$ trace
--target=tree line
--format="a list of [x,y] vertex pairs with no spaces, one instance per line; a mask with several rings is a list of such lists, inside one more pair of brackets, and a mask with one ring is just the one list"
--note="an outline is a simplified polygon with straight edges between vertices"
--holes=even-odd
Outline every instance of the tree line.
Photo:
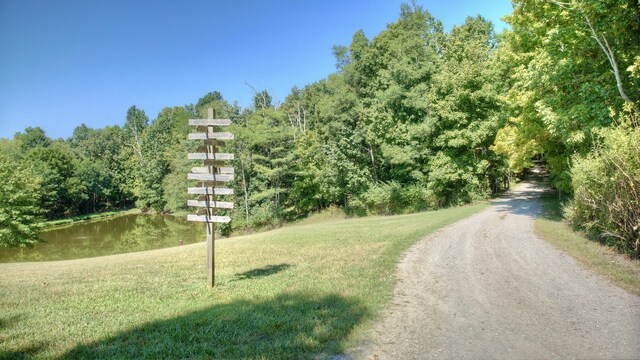
[[[186,174],[194,164],[185,154],[195,151],[195,142],[186,140],[188,118],[206,117],[206,108],[214,107],[219,117],[231,119],[235,140],[227,142],[225,152],[234,152],[236,174],[233,222],[221,231],[272,226],[337,204],[351,214],[391,214],[433,209],[483,199],[505,187],[512,175],[526,172],[535,157],[548,161],[553,187],[574,196],[571,213],[576,224],[592,224],[591,231],[614,234],[621,249],[637,253],[640,213],[636,191],[640,177],[637,163],[618,162],[619,158],[637,159],[637,127],[640,92],[640,25],[638,4],[634,1],[613,0],[601,1],[573,0],[568,2],[525,0],[513,2],[514,12],[506,18],[512,28],[497,35],[491,23],[480,16],[466,18],[465,23],[445,32],[441,22],[417,4],[402,4],[398,19],[370,40],[361,30],[355,33],[350,44],[333,46],[337,70],[325,79],[291,91],[283,102],[276,102],[267,91],[255,91],[253,105],[246,108],[227,102],[217,90],[205,95],[194,104],[163,109],[152,122],[142,109],[128,108],[124,125],[93,129],[80,124],[69,139],[52,140],[39,128],[28,128],[9,139],[0,140],[0,171],[6,171],[13,180],[2,185],[1,208],[15,207],[10,195],[20,182],[35,190],[23,194],[24,216],[54,218],[133,206],[152,211],[180,213],[186,211]],[[607,199],[592,193],[609,185],[588,183],[581,174],[599,170],[597,163],[609,170],[620,193]],[[621,218],[605,224],[602,210],[614,202],[620,209]],[[18,244],[30,236],[18,235],[11,242],[1,229],[2,244]],[[14,233],[21,235],[17,220]],[[595,209],[590,203],[604,201]]]

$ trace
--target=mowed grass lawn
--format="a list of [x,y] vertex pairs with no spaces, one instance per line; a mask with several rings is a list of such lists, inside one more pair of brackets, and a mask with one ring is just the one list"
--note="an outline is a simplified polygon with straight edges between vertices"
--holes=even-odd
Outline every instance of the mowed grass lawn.
[[357,342],[391,295],[397,261],[405,250],[429,233],[483,209],[486,203],[408,215],[304,222],[268,232],[216,241],[216,288],[206,289],[205,243],[152,251],[77,260],[40,263],[0,264],[0,357],[77,358],[329,358]]

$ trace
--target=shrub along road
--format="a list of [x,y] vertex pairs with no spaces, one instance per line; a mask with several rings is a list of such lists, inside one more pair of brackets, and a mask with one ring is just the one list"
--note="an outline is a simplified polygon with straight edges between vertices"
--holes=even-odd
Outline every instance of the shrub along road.
[[640,297],[630,294],[584,268],[571,258],[537,237],[533,232],[534,219],[542,213],[538,198],[545,188],[535,183],[524,183],[502,198],[495,200],[490,208],[444,229],[414,246],[406,255],[398,269],[398,283],[394,291],[394,299],[386,311],[381,322],[374,327],[369,344],[358,349],[356,354],[365,358],[377,355],[380,359],[443,358],[640,358],[640,344],[636,339],[640,331]]

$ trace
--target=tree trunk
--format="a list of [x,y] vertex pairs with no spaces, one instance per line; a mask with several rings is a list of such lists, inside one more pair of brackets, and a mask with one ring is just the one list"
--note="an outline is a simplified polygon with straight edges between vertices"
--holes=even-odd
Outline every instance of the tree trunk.
[[378,180],[375,165],[375,161],[373,149],[371,144],[369,142],[369,151],[371,159],[372,165],[372,171],[374,178],[375,182],[376,181]]

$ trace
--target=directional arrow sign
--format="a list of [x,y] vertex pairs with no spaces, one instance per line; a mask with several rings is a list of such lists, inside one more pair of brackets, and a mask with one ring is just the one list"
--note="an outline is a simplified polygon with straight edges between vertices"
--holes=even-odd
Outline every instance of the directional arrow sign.
[[207,159],[214,160],[233,160],[234,158],[234,154],[230,153],[189,153],[188,155],[188,159],[191,160],[209,160]]
[[231,181],[235,178],[233,174],[198,174],[190,173],[188,174],[187,175],[187,179],[192,180],[211,181],[215,181],[222,182]]
[[224,126],[231,125],[231,120],[227,119],[189,119],[189,125],[194,126]]
[[188,194],[209,195],[231,195],[234,193],[233,189],[227,188],[223,188],[203,187],[197,187],[193,188],[188,188]]
[[233,209],[235,205],[231,202],[210,201],[188,200],[187,203],[188,206],[197,207],[215,208],[226,209]]
[[234,139],[234,134],[233,134],[229,132],[211,132],[207,133],[189,133],[188,135],[188,139],[191,140],[197,140],[218,139],[229,140]]
[[[214,167],[208,167],[204,166],[206,167],[193,167],[191,170],[192,173],[196,173],[205,174],[211,173],[210,170],[213,170]],[[224,174],[234,174],[234,168],[232,167],[217,167],[219,173]]]
[[227,223],[231,221],[231,218],[227,216],[216,216],[196,215],[187,215],[187,220],[190,221],[200,222],[221,223]]

